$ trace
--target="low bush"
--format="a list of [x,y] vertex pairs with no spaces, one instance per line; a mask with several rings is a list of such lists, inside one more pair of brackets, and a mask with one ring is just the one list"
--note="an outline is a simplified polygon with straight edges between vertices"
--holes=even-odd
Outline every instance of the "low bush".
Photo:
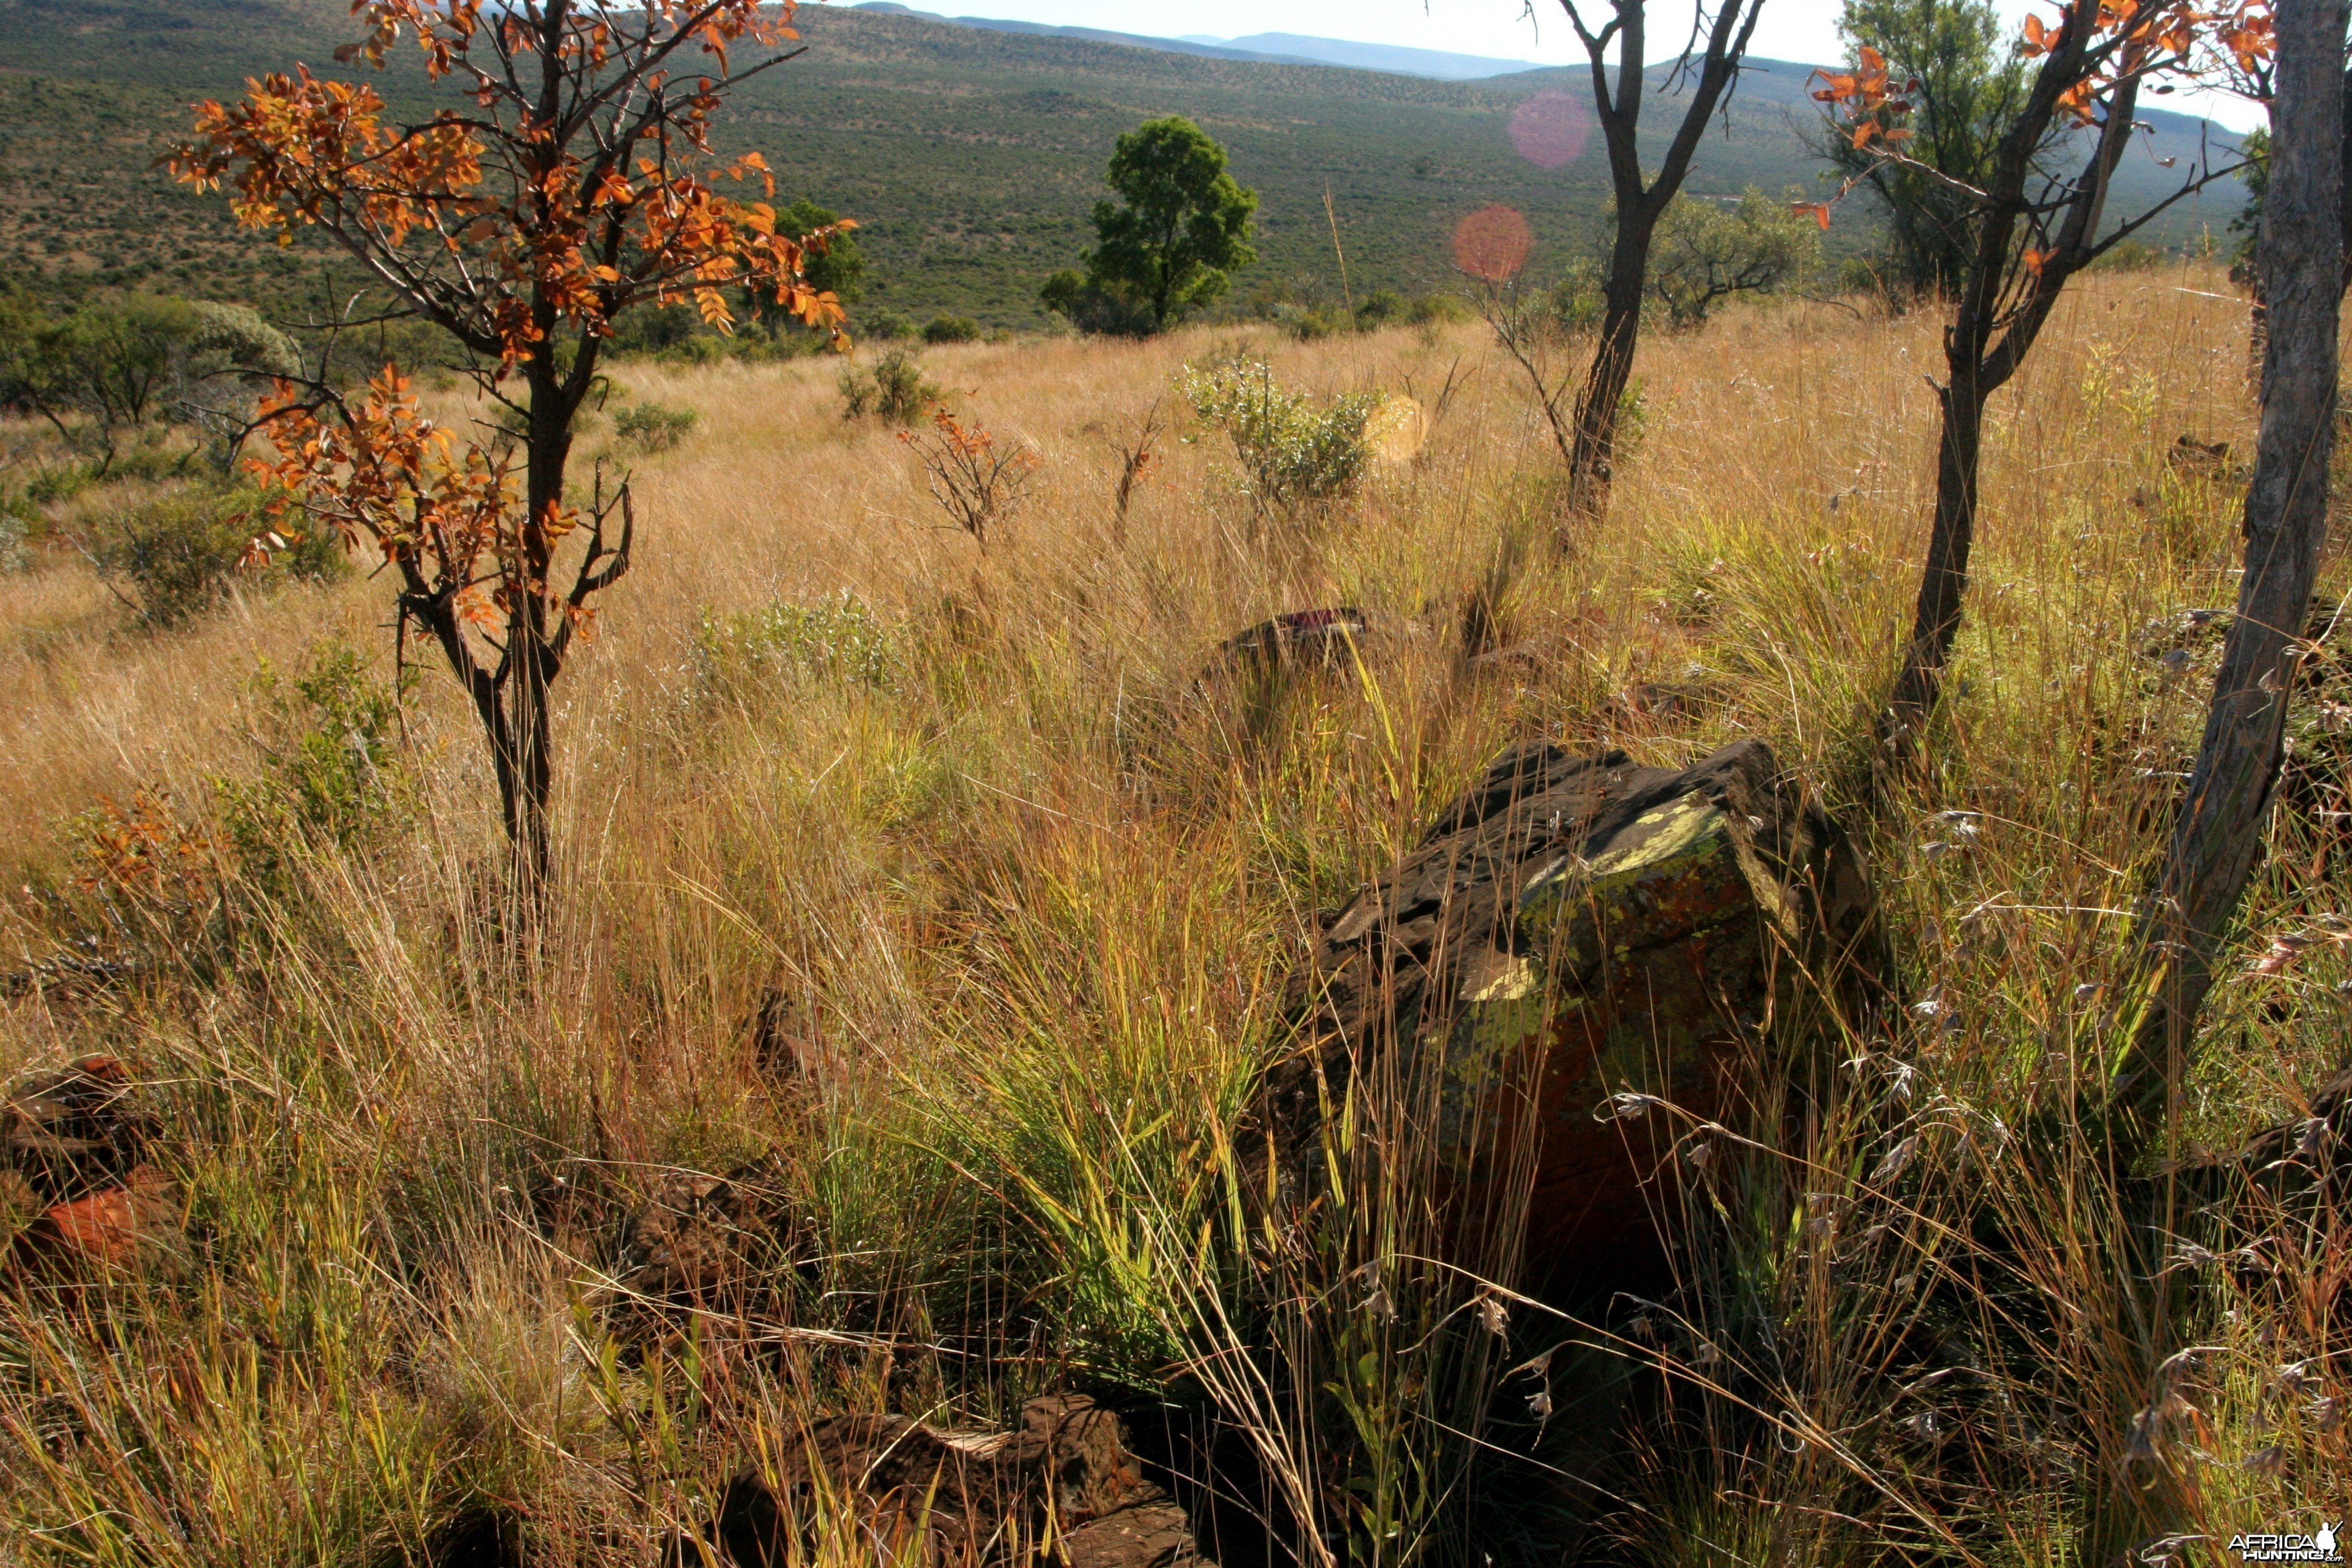
[[814,679],[877,689],[891,689],[897,659],[891,630],[867,602],[845,589],[839,595],[803,604],[776,602],[723,616],[703,608],[694,643],[694,665],[700,682],[707,688],[741,698],[782,679]]
[[298,535],[271,535],[261,515],[261,493],[249,487],[191,487],[107,518],[97,526],[88,552],[101,578],[131,604],[142,621],[155,627],[178,624],[205,612],[224,596],[245,567],[244,580],[261,586],[289,579],[329,581],[350,570],[341,540],[332,531],[317,525]]
[[622,408],[614,416],[614,433],[623,443],[650,453],[674,449],[698,425],[699,416],[696,410],[677,408],[648,400]]
[[870,367],[852,366],[838,381],[845,420],[875,416],[891,424],[910,425],[919,420],[925,406],[943,399],[944,390],[925,379],[919,354],[909,349],[893,349],[881,355]]
[[978,342],[983,331],[977,321],[969,317],[940,315],[932,320],[923,327],[921,335],[926,342],[935,344]]
[[2137,272],[2155,269],[2174,263],[2172,252],[2137,239],[2127,238],[2115,244],[2091,265],[2095,269],[2106,272]]
[[1566,271],[1543,292],[1539,309],[1553,329],[1571,334],[1598,329],[1606,307],[1601,266],[1590,258],[1574,258]]
[[262,763],[254,780],[216,783],[226,835],[246,870],[280,883],[286,848],[299,837],[352,850],[383,840],[410,802],[400,780],[396,742],[399,692],[372,674],[362,651],[339,637],[316,645],[300,672],[289,676],[265,659],[256,676],[254,735]]
[[1359,331],[1374,331],[1398,322],[1404,319],[1409,308],[1402,296],[1391,289],[1380,289],[1372,292],[1356,305],[1354,311],[1355,323]]
[[0,493],[0,574],[30,570],[34,563],[32,542],[40,520],[38,512],[20,497],[13,493]]
[[1752,186],[1736,203],[1728,205],[1684,194],[1668,205],[1658,227],[1648,282],[1650,297],[1665,310],[1670,328],[1685,331],[1702,323],[1717,305],[1743,294],[1769,294],[1795,282],[1819,264],[1819,234],[1813,222],[1798,209],[1795,191],[1776,201]]
[[1457,295],[1433,291],[1418,297],[1410,303],[1406,317],[1408,323],[1417,326],[1441,325],[1466,321],[1475,315],[1466,301]]
[[1065,268],[1053,275],[1040,291],[1039,301],[1047,311],[1066,321],[1072,328],[1084,334],[1136,337],[1152,336],[1154,330],[1149,310],[1126,292],[1092,281],[1076,268]]
[[1319,404],[1305,393],[1280,387],[1264,361],[1238,359],[1201,366],[1188,365],[1179,384],[1197,416],[1224,432],[1239,462],[1238,484],[1260,518],[1271,513],[1289,516],[1347,493],[1358,484],[1366,463],[1365,421],[1381,398],[1375,394],[1345,395]]
[[879,342],[894,342],[915,336],[918,330],[915,322],[901,312],[886,310],[859,323],[859,336]]

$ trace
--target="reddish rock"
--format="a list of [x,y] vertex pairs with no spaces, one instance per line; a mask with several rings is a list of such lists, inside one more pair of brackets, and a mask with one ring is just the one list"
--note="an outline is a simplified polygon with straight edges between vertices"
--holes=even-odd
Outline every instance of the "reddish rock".
[[1297,667],[1351,666],[1363,641],[1371,635],[1371,625],[1362,611],[1349,605],[1329,608],[1284,613],[1238,633],[1219,646],[1203,677],[1222,672],[1257,673]]
[[[1676,1139],[1699,1121],[1728,1119],[1759,1050],[1788,1047],[1817,1003],[1839,1001],[1873,929],[1873,901],[1843,836],[1759,741],[1727,746],[1688,770],[1637,767],[1621,752],[1578,759],[1547,745],[1513,750],[1436,822],[1418,848],[1334,918],[1292,992],[1307,1046],[1269,1075],[1265,1115],[1302,1203],[1314,1178],[1322,1093],[1337,1099],[1359,1077],[1388,1092],[1426,1096],[1444,1164],[1454,1173],[1456,1215],[1501,1213],[1499,1180],[1533,1180],[1526,1244],[1531,1279],[1599,1284],[1657,1255],[1656,1195],[1643,1190]],[[1800,971],[1834,978],[1825,992],[1801,982]]]
[[172,1182],[145,1157],[160,1129],[160,1120],[140,1094],[131,1070],[116,1058],[90,1057],[17,1083],[0,1103],[0,1214],[6,1221],[0,1243],[13,1242],[20,1255],[110,1268],[130,1268],[178,1257],[182,1233],[181,1204]]
[[645,1202],[628,1215],[624,1228],[617,1277],[641,1302],[737,1307],[809,1267],[808,1246],[787,1198],[784,1172],[770,1163],[757,1161],[720,1175],[680,1170],[665,1173]]
[[97,1267],[125,1269],[176,1257],[182,1237],[182,1212],[176,1187],[152,1165],[141,1165],[130,1173],[121,1185],[103,1188],[74,1201],[52,1205],[26,1232],[24,1241],[36,1252],[71,1257]]
[[0,1160],[22,1173],[49,1203],[68,1201],[120,1183],[145,1158],[147,1147],[158,1131],[158,1119],[140,1096],[131,1070],[117,1058],[91,1055],[56,1071],[31,1076],[12,1087],[0,1105]]

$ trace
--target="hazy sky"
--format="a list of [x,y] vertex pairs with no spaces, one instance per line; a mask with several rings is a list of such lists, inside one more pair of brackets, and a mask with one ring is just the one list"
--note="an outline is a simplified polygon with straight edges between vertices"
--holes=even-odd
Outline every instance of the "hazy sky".
[[[1228,38],[1271,31],[1415,47],[1550,64],[1580,62],[1583,57],[1555,0],[1538,0],[1529,12],[1516,0],[1190,0],[1182,6],[1148,7],[1130,0],[906,0],[917,10],[1106,28],[1157,36],[1213,35]],[[1802,61],[1826,61],[1840,54],[1835,27],[1840,0],[1767,0],[1753,47],[1759,56]],[[2263,111],[2253,106],[2206,97],[2194,103],[2183,93],[2161,101],[2162,107],[2205,112],[2234,127],[2260,124]],[[2021,18],[2029,7],[2024,0],[1996,0],[2005,16]],[[1671,40],[1653,38],[1652,56],[1681,43],[1679,34]],[[1591,8],[1605,14],[1606,0]],[[1655,18],[1673,14],[1661,5]]]

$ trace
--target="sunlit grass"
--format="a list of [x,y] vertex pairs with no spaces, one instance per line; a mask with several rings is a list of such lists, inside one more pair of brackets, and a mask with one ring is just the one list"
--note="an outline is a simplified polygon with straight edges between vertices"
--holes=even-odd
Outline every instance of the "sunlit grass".
[[[2234,498],[2166,472],[2172,438],[2247,439],[2242,310],[2196,268],[2095,278],[2067,305],[1994,425],[1978,586],[1932,767],[1863,829],[1906,1001],[1938,1003],[1836,1045],[1806,1121],[1761,1112],[1693,1210],[1685,1293],[1641,1318],[1573,1324],[1510,1294],[1507,1257],[1438,1265],[1421,1170],[1405,1158],[1297,1237],[1264,1228],[1265,1152],[1241,1136],[1256,1068],[1285,1045],[1283,984],[1317,929],[1507,742],[1536,737],[1677,764],[1757,734],[1842,809],[1856,806],[1872,708],[1908,614],[1928,493],[1937,322],[1806,304],[1745,311],[1643,350],[1644,433],[1607,521],[1554,557],[1550,443],[1507,364],[1466,327],[1292,343],[1263,331],[934,351],[968,418],[1039,452],[1036,498],[981,552],[938,512],[889,430],[840,418],[834,363],[618,368],[625,393],[700,414],[677,449],[636,462],[641,560],[561,687],[560,891],[531,950],[499,931],[487,767],[450,683],[428,662],[408,708],[401,804],[356,850],[299,847],[274,884],[229,868],[215,908],[108,910],[78,878],[70,819],[148,786],[201,824],[220,779],[255,773],[253,671],[336,626],[390,665],[381,582],[240,602],[186,632],[137,634],[70,558],[0,584],[0,814],[16,865],[5,946],[37,960],[84,927],[163,960],[111,993],[37,992],[6,1005],[0,1070],[112,1050],[157,1083],[193,1238],[184,1264],[97,1287],[21,1282],[0,1306],[0,1529],[28,1563],[421,1560],[454,1521],[507,1510],[545,1562],[640,1563],[818,1410],[889,1410],[980,1426],[1058,1382],[1160,1391],[1239,1425],[1269,1493],[1321,1533],[1300,1552],[1391,1563],[1613,1551],[1646,1562],[2077,1563],[2158,1536],[2291,1525],[2351,1484],[2342,1434],[2309,1408],[2343,1389],[2332,1303],[2343,1253],[2305,1236],[2266,1273],[2185,1268],[2171,1328],[2151,1329],[2112,1189],[2079,1143],[2020,1144],[2063,1114],[2105,1046],[2101,997],[2202,696],[2135,651],[2147,621],[2233,595]],[[1123,522],[1113,512],[1120,453],[1182,368],[1241,337],[1317,395],[1463,384],[1420,457],[1291,527],[1255,527],[1212,440],[1169,440]],[[741,1318],[698,1317],[650,1339],[621,1281],[623,1217],[670,1167],[724,1173],[759,1160],[806,1226],[807,1272]],[[2307,973],[2221,988],[2184,1137],[2220,1144],[2284,1113],[2343,1057],[2343,1005],[2324,957]],[[1219,640],[1273,612],[1348,603],[1376,618],[1361,665],[1247,712],[1201,673]],[[2246,917],[2253,932],[2346,900],[2312,823],[2287,822]],[[1975,1436],[1938,1436],[1916,1380],[1934,1355],[1969,1363]],[[812,1522],[814,1561],[861,1561],[847,1505]],[[1465,610],[1484,591],[1497,607],[1492,655],[1464,658]],[[2133,1424],[2174,1394],[2195,1409],[2136,1457]],[[1596,1433],[1622,1407],[1637,1441],[1603,1466]],[[2221,1347],[2165,1387],[2161,1357],[2196,1342]],[[1643,683],[1690,696],[1666,714],[1617,700]],[[2294,1362],[2316,1382],[2283,1404],[2275,1367]],[[1557,1345],[1549,1384],[1511,1369]]]

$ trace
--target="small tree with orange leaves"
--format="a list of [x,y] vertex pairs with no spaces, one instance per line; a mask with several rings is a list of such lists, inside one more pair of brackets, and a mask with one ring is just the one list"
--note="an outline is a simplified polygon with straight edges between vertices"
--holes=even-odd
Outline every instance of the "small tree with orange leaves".
[[[1990,397],[2017,374],[2069,280],[2170,205],[2240,166],[2202,156],[2168,198],[2119,220],[2106,210],[2116,171],[2137,127],[2135,117],[2142,90],[2171,91],[2170,79],[2200,77],[2267,55],[2271,35],[2268,5],[2246,0],[2209,6],[2188,0],[2061,0],[2055,25],[2028,16],[2018,50],[2038,63],[2021,103],[2000,138],[1988,183],[1978,190],[1908,154],[1909,90],[1875,50],[1864,48],[1851,71],[1817,73],[1816,99],[1832,106],[1839,132],[1855,150],[1875,149],[1882,163],[1906,164],[1961,195],[1969,237],[1945,341],[1948,378],[1937,388],[1942,414],[1935,509],[1912,631],[1877,732],[1881,743],[1898,758],[1908,758],[1938,700],[1964,605],[1977,513],[1984,413]],[[1827,226],[1831,203],[1801,204]],[[1847,180],[1840,197],[1868,176],[1867,169]]]
[[[173,171],[199,188],[228,187],[239,223],[282,235],[314,226],[349,252],[390,300],[384,314],[428,321],[455,341],[462,368],[521,430],[518,441],[484,443],[425,417],[402,371],[390,364],[358,395],[316,381],[280,383],[259,414],[276,458],[255,461],[280,514],[292,510],[378,552],[400,575],[399,615],[429,633],[470,698],[490,749],[520,889],[534,898],[550,870],[550,691],[599,594],[629,569],[635,525],[626,484],[576,505],[565,484],[574,426],[617,318],[633,307],[689,300],[722,331],[731,327],[727,290],[745,288],[840,342],[838,301],[808,284],[803,265],[835,232],[779,233],[771,175],[756,153],[723,163],[709,145],[711,121],[735,87],[791,58],[793,5],[728,0],[355,0],[363,36],[337,57],[379,68],[405,37],[420,48],[430,78],[454,80],[471,107],[445,107],[417,123],[392,123],[373,88],[296,72],[256,80],[237,104],[204,103]],[[719,183],[754,184],[761,200],[723,192]]]

